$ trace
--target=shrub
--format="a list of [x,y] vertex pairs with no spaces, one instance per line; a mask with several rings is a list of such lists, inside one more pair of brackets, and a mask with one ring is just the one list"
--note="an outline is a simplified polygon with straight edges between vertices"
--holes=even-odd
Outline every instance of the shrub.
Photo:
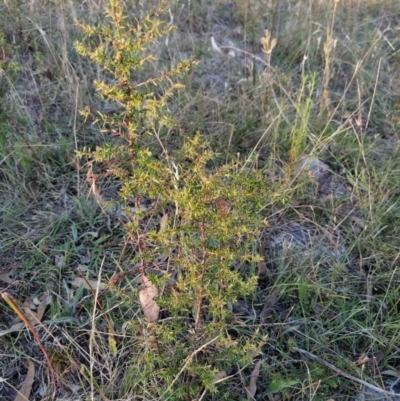
[[[175,400],[195,397],[206,391],[216,392],[215,376],[229,369],[238,369],[250,363],[259,351],[261,339],[251,332],[244,332],[236,325],[231,312],[232,305],[240,298],[252,296],[257,286],[256,263],[259,259],[255,245],[261,224],[259,211],[273,194],[273,188],[268,188],[261,172],[251,170],[239,162],[216,167],[213,162],[218,157],[198,132],[193,138],[184,138],[182,150],[172,151],[163,143],[159,134],[162,127],[174,125],[165,108],[170,97],[180,86],[176,81],[195,63],[191,59],[184,61],[157,77],[146,77],[140,82],[135,82],[139,72],[145,73],[154,57],[149,54],[152,44],[172,29],[160,20],[167,3],[163,1],[156,10],[133,24],[124,13],[121,1],[110,0],[107,10],[108,22],[99,28],[81,24],[90,44],[77,43],[78,52],[100,66],[103,78],[94,83],[103,100],[117,104],[121,109],[113,114],[98,113],[97,121],[105,131],[118,138],[91,151],[85,149],[78,155],[88,157],[98,164],[106,163],[120,184],[119,201],[125,215],[125,230],[130,242],[134,244],[136,256],[132,262],[141,265],[142,291],[146,291],[145,283],[150,279],[149,286],[157,291],[152,318],[132,320],[129,325],[133,333],[139,333],[144,346],[134,350],[134,361],[127,368],[121,392],[140,395],[144,388],[154,399],[173,396]],[[149,134],[158,137],[162,151],[155,155],[145,143]],[[139,207],[144,201],[153,206],[146,208]],[[147,317],[146,306],[142,303],[143,311]],[[161,254],[163,263],[157,264]],[[135,207],[127,207],[132,201]]]

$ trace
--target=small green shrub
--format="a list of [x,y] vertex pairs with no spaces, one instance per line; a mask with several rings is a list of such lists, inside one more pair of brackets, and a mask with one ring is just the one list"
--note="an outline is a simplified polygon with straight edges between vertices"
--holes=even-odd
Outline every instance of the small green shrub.
[[[258,286],[255,266],[260,257],[254,252],[257,235],[262,223],[259,211],[273,195],[273,188],[268,187],[261,172],[249,170],[237,162],[213,168],[213,162],[217,156],[199,134],[185,140],[181,150],[173,151],[161,143],[162,153],[154,155],[146,144],[146,134],[159,134],[161,128],[173,124],[165,109],[169,98],[180,85],[174,82],[194,64],[193,60],[183,61],[157,78],[146,77],[144,81],[137,83],[134,73],[145,72],[152,57],[149,53],[152,43],[172,29],[161,22],[160,17],[166,6],[166,1],[162,2],[158,9],[134,24],[126,19],[121,1],[111,0],[107,10],[108,24],[100,27],[82,26],[90,41],[88,45],[80,43],[76,46],[78,52],[100,65],[103,76],[94,84],[104,100],[119,105],[122,109],[113,115],[99,114],[97,120],[107,131],[119,139],[98,147],[92,152],[85,150],[78,155],[89,157],[99,164],[104,163],[112,167],[112,173],[121,182],[120,202],[126,218],[125,229],[130,242],[134,245],[136,255],[132,263],[140,263],[142,276],[147,275],[160,292],[156,302],[161,308],[161,315],[157,322],[140,319],[131,321],[129,325],[132,335],[140,333],[142,345],[137,344],[131,362],[126,368],[120,396],[127,394],[144,395],[156,399],[192,399],[205,391],[216,392],[215,378],[218,372],[238,369],[250,363],[259,352],[262,338],[250,331],[245,334],[236,327],[229,308],[240,298],[251,297]],[[155,261],[162,255],[165,262],[161,268]],[[143,201],[151,204],[150,208],[140,208]],[[127,207],[133,203],[136,208]]]

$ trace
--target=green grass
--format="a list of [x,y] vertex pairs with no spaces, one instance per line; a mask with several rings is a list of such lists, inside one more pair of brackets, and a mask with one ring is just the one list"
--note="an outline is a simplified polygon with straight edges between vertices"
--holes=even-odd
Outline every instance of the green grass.
[[[202,333],[178,302],[174,310],[166,297],[159,301],[164,307],[158,323],[150,324],[144,319],[139,299],[141,257],[157,261],[145,271],[158,286],[168,288],[162,274],[176,254],[165,254],[170,244],[189,260],[195,260],[184,234],[195,228],[174,221],[182,231],[181,244],[163,237],[142,254],[125,224],[132,213],[118,205],[119,181],[107,176],[95,181],[100,194],[114,203],[106,207],[97,202],[86,159],[78,159],[75,152],[116,143],[93,120],[96,110],[112,115],[112,104],[96,96],[93,82],[102,75],[98,67],[76,53],[74,43],[84,38],[74,20],[96,25],[103,23],[106,1],[40,1],[20,2],[9,0],[0,5],[0,268],[1,290],[37,311],[40,298],[48,291],[50,302],[38,331],[58,377],[56,397],[52,396],[47,367],[41,351],[26,329],[1,335],[0,390],[3,400],[14,400],[27,372],[28,360],[34,360],[36,372],[29,400],[111,400],[253,400],[360,400],[368,397],[365,383],[388,389],[400,370],[399,335],[400,175],[399,108],[400,100],[399,15],[397,1],[291,1],[279,2],[259,0],[171,2],[171,9],[162,18],[178,27],[151,47],[154,59],[145,72],[138,72],[137,83],[193,54],[199,63],[180,80],[184,87],[168,100],[166,110],[175,123],[167,129],[159,129],[145,143],[162,162],[165,148],[189,172],[191,163],[175,154],[198,130],[218,155],[206,164],[206,176],[230,162],[242,173],[261,172],[266,198],[258,208],[262,230],[249,248],[235,248],[240,255],[260,254],[265,262],[249,257],[230,267],[246,281],[261,271],[254,289],[224,306],[224,338],[214,342],[211,317]],[[315,176],[297,171],[300,158],[311,155],[325,162],[346,190],[345,196],[321,196]],[[141,235],[157,235],[165,210],[170,214],[172,201],[142,218]],[[301,226],[311,232],[311,240],[300,250],[287,242]],[[74,280],[84,277],[107,285],[104,292],[73,286]],[[14,313],[1,301],[0,332],[13,326]],[[153,1],[130,6],[127,11],[132,21],[157,4]],[[246,392],[256,362],[263,359],[254,398]],[[262,52],[261,40],[267,29],[277,41],[268,59]],[[209,214],[223,210],[218,200],[207,209]],[[328,368],[326,361],[362,383]],[[105,173],[110,166],[93,166],[95,174]],[[223,52],[212,50],[211,35]],[[195,279],[188,274],[187,286],[195,288]],[[273,247],[278,237],[287,238],[285,243]],[[236,362],[228,351],[237,346]],[[217,247],[212,236],[207,252]],[[371,392],[375,399],[384,400],[386,396]],[[380,359],[371,358],[378,351],[384,351]],[[90,110],[87,120],[78,111]],[[226,54],[234,48],[235,58]]]

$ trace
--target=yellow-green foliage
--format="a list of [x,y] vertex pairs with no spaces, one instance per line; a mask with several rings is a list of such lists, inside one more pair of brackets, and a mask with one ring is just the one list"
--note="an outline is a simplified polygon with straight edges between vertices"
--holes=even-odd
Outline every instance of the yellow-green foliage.
[[[250,296],[256,291],[257,279],[254,266],[260,257],[252,251],[261,222],[259,211],[274,191],[266,185],[263,173],[242,168],[239,162],[213,168],[213,161],[217,157],[199,133],[193,138],[186,138],[181,151],[174,151],[163,145],[163,152],[155,157],[142,139],[146,134],[155,132],[172,122],[164,108],[173,91],[180,86],[173,80],[185,73],[193,64],[192,60],[184,61],[157,77],[146,77],[143,82],[135,81],[134,71],[143,70],[152,57],[148,52],[149,47],[157,38],[168,33],[172,28],[161,23],[159,16],[165,7],[166,1],[153,13],[134,23],[127,21],[121,2],[112,0],[107,10],[108,24],[100,27],[82,26],[90,42],[86,45],[78,43],[76,47],[80,53],[100,65],[103,76],[94,83],[103,99],[119,104],[121,111],[112,115],[99,114],[97,121],[110,132],[124,140],[115,144],[106,144],[92,152],[83,151],[80,155],[90,157],[97,163],[114,161],[114,175],[121,181],[120,202],[127,218],[125,230],[136,251],[135,261],[140,262],[143,267],[148,266],[161,255],[168,259],[168,268],[149,276],[162,292],[157,301],[164,313],[157,323],[131,322],[130,326],[135,330],[147,330],[154,339],[154,346],[137,352],[139,361],[126,376],[136,375],[135,388],[131,388],[128,382],[123,383],[125,390],[140,395],[140,385],[150,388],[154,398],[168,396],[173,391],[175,400],[195,397],[203,389],[218,391],[214,381],[217,372],[230,367],[250,363],[257,353],[259,339],[230,333],[231,319],[228,307],[241,298]],[[142,200],[152,200],[154,205],[147,210],[137,208],[133,211],[127,206],[130,201],[139,206]],[[127,169],[118,163],[117,159],[129,161]],[[163,225],[155,216],[163,215]]]
[[[164,12],[168,2],[164,0],[156,11],[145,16],[142,20],[128,21],[123,9],[122,2],[115,0],[110,0],[109,5],[106,9],[108,24],[97,27],[80,24],[87,38],[83,43],[76,43],[76,48],[79,53],[99,65],[102,72],[102,79],[95,80],[94,84],[101,96],[107,101],[115,103],[124,109],[118,113],[113,115],[98,114],[98,119],[103,125],[113,127],[119,136],[126,140],[130,146],[134,145],[138,135],[145,132],[150,133],[160,125],[169,125],[171,121],[163,110],[174,90],[178,89],[181,85],[173,80],[187,72],[194,63],[192,59],[181,61],[172,69],[163,71],[161,75],[153,77],[148,77],[143,81],[138,82],[137,77],[140,71],[151,69],[151,63],[155,59],[151,53],[150,46],[163,36],[169,33],[173,27],[165,24],[159,19],[159,15]],[[162,96],[154,93],[162,91]]]

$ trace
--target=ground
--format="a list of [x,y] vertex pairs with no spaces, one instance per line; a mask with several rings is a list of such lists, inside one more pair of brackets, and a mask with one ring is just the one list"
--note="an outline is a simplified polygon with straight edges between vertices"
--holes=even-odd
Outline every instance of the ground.
[[[165,146],[174,151],[199,130],[218,154],[210,169],[232,162],[262,172],[270,192],[259,213],[262,224],[253,252],[262,257],[256,263],[239,265],[245,274],[257,274],[257,290],[250,296],[244,296],[225,306],[232,316],[227,331],[257,342],[257,353],[249,355],[252,362],[218,368],[210,366],[219,392],[206,391],[190,399],[188,391],[181,399],[228,400],[331,399],[337,400],[396,399],[396,381],[399,374],[399,276],[400,56],[400,12],[396,0],[293,1],[292,0],[174,1],[163,18],[177,28],[152,47],[152,75],[192,56],[199,62],[182,79],[183,86],[166,106],[175,123],[162,137]],[[165,399],[156,392],[160,382],[136,355],[154,347],[152,331],[146,326],[139,300],[140,276],[121,203],[106,207],[100,199],[117,202],[120,183],[104,173],[93,186],[93,171],[86,159],[76,158],[76,152],[101,146],[109,140],[101,125],[79,113],[86,108],[112,114],[119,109],[99,99],[92,82],[102,76],[98,67],[76,53],[74,43],[84,37],[75,20],[97,25],[103,24],[106,1],[41,1],[19,2],[10,0],[1,5],[0,65],[0,288],[23,306],[47,353],[57,378],[57,392],[52,392],[50,370],[37,340],[5,301],[1,303],[0,326],[0,393],[4,400],[17,400],[18,390],[31,400],[106,400]],[[140,18],[157,3],[136,1],[126,8],[129,18]],[[176,381],[191,384],[185,359],[181,360]],[[158,266],[164,271],[169,259],[160,251]],[[153,214],[154,225],[159,227],[163,214]],[[153,208],[153,199],[146,199],[145,209]],[[158,153],[156,138],[148,143]]]

